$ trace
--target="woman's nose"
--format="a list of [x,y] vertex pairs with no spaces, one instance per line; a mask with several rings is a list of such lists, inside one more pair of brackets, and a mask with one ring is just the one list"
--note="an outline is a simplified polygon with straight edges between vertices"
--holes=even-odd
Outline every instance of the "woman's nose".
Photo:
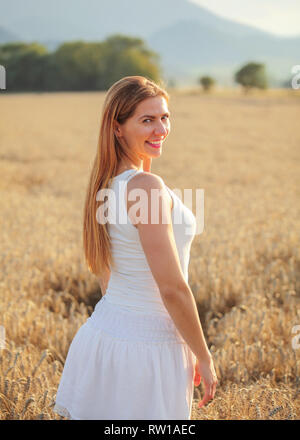
[[158,136],[165,136],[167,135],[169,130],[167,126],[163,123],[162,122],[158,124],[155,128],[155,134]]

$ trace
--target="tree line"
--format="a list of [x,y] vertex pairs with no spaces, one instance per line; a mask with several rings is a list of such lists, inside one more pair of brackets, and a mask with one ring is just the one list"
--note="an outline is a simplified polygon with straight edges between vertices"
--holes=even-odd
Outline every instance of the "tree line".
[[49,52],[46,47],[36,42],[32,43],[15,42],[0,45],[0,64],[6,69],[6,90],[11,91],[79,91],[106,90],[115,82],[124,76],[139,75],[145,76],[157,81],[161,78],[160,55],[148,49],[142,39],[130,37],[119,34],[114,34],[102,42],[86,42],[82,41],[66,42],[62,44],[53,52]]
[[[160,64],[160,55],[148,48],[142,39],[119,34],[114,34],[102,42],[92,42],[76,41],[62,43],[54,52],[49,52],[46,47],[38,43],[13,42],[0,45],[0,83],[0,88],[11,92],[26,91],[82,91],[107,90],[111,85],[124,76],[139,75],[145,76],[157,82],[161,82],[162,72]],[[265,89],[269,87],[264,63],[249,62],[240,68],[234,75],[234,81],[242,86],[246,93],[253,88]],[[209,91],[216,85],[216,80],[207,74],[197,79],[205,91]],[[175,87],[176,83],[172,79],[167,82],[170,87]],[[5,77],[5,88],[1,85]]]

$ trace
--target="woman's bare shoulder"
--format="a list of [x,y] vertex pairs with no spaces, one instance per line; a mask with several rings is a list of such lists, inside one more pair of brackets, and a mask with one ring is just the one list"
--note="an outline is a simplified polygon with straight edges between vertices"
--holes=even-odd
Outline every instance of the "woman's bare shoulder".
[[142,189],[148,190],[153,188],[160,189],[164,187],[164,182],[162,178],[158,175],[150,172],[143,171],[132,177],[129,181],[127,185],[129,189],[141,188]]
[[[157,189],[162,196],[163,200],[168,204],[171,211],[173,208],[173,200],[172,198],[166,189],[166,186],[162,178],[156,174],[147,172],[141,172],[131,178],[127,184],[127,213],[130,208],[136,201],[130,201],[128,195],[130,192],[136,189],[141,189],[145,191],[148,195],[150,199],[152,198],[152,189]],[[134,225],[134,219],[131,219]],[[153,194],[154,198],[157,194]]]

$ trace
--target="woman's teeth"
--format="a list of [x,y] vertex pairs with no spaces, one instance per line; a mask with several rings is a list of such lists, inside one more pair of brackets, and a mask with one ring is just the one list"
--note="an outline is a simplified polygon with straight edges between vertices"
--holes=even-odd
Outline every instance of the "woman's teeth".
[[158,148],[160,147],[162,142],[161,141],[157,142],[149,143],[151,142],[146,141],[148,144],[154,148]]

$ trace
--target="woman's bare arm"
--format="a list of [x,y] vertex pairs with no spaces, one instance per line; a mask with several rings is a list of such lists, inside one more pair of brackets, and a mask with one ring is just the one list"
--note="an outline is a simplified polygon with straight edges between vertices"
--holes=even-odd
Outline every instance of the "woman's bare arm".
[[[205,393],[203,398],[197,406],[201,407],[214,397],[218,381],[215,370],[212,356],[207,346],[200,321],[195,300],[182,271],[175,240],[171,215],[171,199],[161,178],[153,174],[146,172],[135,175],[127,184],[127,210],[136,202],[130,202],[128,198],[131,188],[142,188],[147,194],[146,201],[148,205],[145,217],[147,221],[142,223],[133,213],[132,217],[128,214],[133,224],[137,227],[141,243],[150,268],[159,288],[163,302],[181,335],[196,357],[194,377],[194,384],[198,386],[202,378],[205,388]],[[151,196],[156,192],[151,189],[160,190],[162,195],[159,199],[157,216],[158,224],[151,223],[151,206],[156,205],[151,203]]]
[[[211,355],[206,343],[199,317],[195,300],[190,288],[186,282],[182,271],[175,241],[171,217],[170,197],[160,177],[154,174],[146,173],[136,175],[128,182],[127,189],[127,206],[128,210],[137,202],[128,200],[128,195],[131,189],[136,188],[141,188],[147,193],[148,207],[148,216],[146,224],[139,222],[137,218],[131,218],[129,213],[129,217],[138,229],[141,242],[146,257],[154,278],[159,288],[163,302],[183,338],[187,343],[197,358],[201,360],[209,360]],[[163,195],[160,199],[159,210],[159,220],[158,224],[151,224],[151,189],[155,189],[162,190]],[[163,211],[165,214],[165,219],[163,224]]]

